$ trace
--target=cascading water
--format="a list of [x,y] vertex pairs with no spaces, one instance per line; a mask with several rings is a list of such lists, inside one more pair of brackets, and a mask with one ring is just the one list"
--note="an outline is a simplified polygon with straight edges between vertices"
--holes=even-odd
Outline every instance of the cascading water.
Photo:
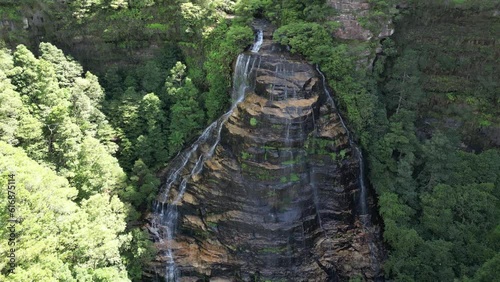
[[254,21],[254,29],[264,29],[265,33],[255,32],[255,42],[246,53],[237,58],[234,75],[231,109],[208,127],[198,139],[174,158],[162,173],[163,185],[147,227],[154,238],[159,254],[144,274],[149,278],[156,273],[156,281],[196,281],[200,279],[218,281],[343,281],[355,276],[367,278],[378,277],[381,255],[377,239],[379,227],[376,223],[364,224],[370,210],[365,199],[365,181],[357,176],[365,174],[358,164],[363,162],[360,148],[354,144],[344,122],[337,117],[333,96],[321,84],[322,80],[320,72],[301,58],[289,54],[283,47],[271,41],[272,28],[266,22]]
[[[335,102],[330,93],[327,87],[326,80],[325,76],[320,70],[318,65],[316,65],[316,69],[321,76],[323,85],[324,91],[327,97],[327,101],[335,112],[336,112],[339,118],[343,128],[344,128],[348,137],[349,144],[354,152],[358,160],[359,164],[359,172],[358,181],[360,190],[360,194],[358,200],[358,205],[359,209],[358,211],[360,220],[363,228],[366,232],[371,225],[370,215],[368,211],[367,198],[367,191],[365,183],[364,166],[364,160],[361,149],[359,147],[354,141],[341,115],[336,106]],[[377,274],[380,270],[380,267],[376,257],[375,252],[376,247],[371,237],[368,237],[368,245],[370,252],[370,256],[372,263],[372,267]]]
[[257,39],[255,43],[253,45],[251,49],[251,52],[256,53],[258,53],[262,45],[263,41],[263,30],[258,30],[257,35]]
[[316,65],[316,69],[321,76],[324,89],[324,93],[325,93],[327,97],[327,101],[339,117],[342,126],[345,130],[348,137],[349,144],[355,153],[357,158],[359,162],[359,172],[358,181],[360,189],[359,204],[358,202],[359,210],[359,214],[362,221],[363,225],[369,225],[366,189],[364,178],[364,159],[361,151],[358,145],[354,141],[351,134],[346,125],[327,87],[325,75],[320,71],[319,66]]
[[[152,221],[152,231],[156,236],[161,244],[166,246],[166,253],[167,261],[165,267],[165,281],[170,282],[178,281],[179,271],[175,263],[172,243],[175,233],[179,214],[177,208],[183,198],[188,182],[202,172],[204,163],[212,157],[216,148],[220,141],[222,128],[229,118],[238,104],[244,100],[247,89],[251,86],[249,81],[250,75],[255,66],[256,62],[260,63],[260,56],[256,54],[262,45],[263,39],[263,33],[260,29],[257,34],[257,39],[251,49],[251,54],[247,53],[243,53],[238,56],[233,77],[232,104],[228,112],[227,112],[206,128],[198,139],[186,150],[180,153],[171,161],[171,165],[157,202],[154,205],[154,215]],[[177,194],[172,200],[168,199],[174,185],[178,185]],[[194,163],[191,169],[187,167]],[[208,150],[203,151],[203,148],[208,148]],[[196,157],[196,162],[191,160]]]

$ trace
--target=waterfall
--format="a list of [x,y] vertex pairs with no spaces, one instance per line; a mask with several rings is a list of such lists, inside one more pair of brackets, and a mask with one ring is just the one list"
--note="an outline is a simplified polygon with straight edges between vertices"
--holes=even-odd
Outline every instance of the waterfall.
[[[367,191],[365,183],[364,164],[364,160],[362,152],[358,145],[354,141],[339,111],[335,104],[335,102],[330,93],[327,87],[326,80],[325,76],[320,70],[318,65],[316,65],[316,69],[321,76],[324,89],[324,93],[325,93],[327,97],[327,101],[330,105],[335,111],[339,117],[341,123],[347,134],[350,146],[355,153],[359,163],[359,172],[358,181],[360,190],[360,194],[358,200],[358,204],[359,209],[358,211],[363,230],[364,229],[366,233],[369,226],[370,228],[371,226],[370,214],[368,213],[367,200]],[[376,247],[371,237],[368,237],[368,245],[370,252],[370,258],[372,262],[371,268],[375,270],[377,274],[380,270],[380,266],[375,254]]]
[[[259,30],[257,36],[257,40],[251,49],[252,53],[243,53],[239,55],[236,62],[233,76],[232,103],[230,109],[218,119],[207,127],[196,141],[186,150],[178,154],[172,161],[165,181],[162,186],[158,199],[154,205],[153,210],[153,217],[151,225],[151,229],[158,239],[159,243],[166,246],[165,282],[176,282],[179,278],[179,270],[175,263],[172,242],[174,238],[179,214],[177,208],[181,202],[187,187],[188,182],[202,172],[204,163],[212,157],[216,148],[220,141],[222,128],[229,118],[238,104],[244,100],[246,91],[251,86],[249,81],[250,75],[255,66],[256,62],[260,63],[260,56],[257,54],[262,44],[263,38],[263,31]],[[168,199],[172,189],[177,184],[177,195],[172,199]],[[203,151],[203,148],[210,148],[207,150]],[[187,167],[193,164],[192,168]]]
[[321,76],[323,85],[324,91],[327,97],[327,101],[330,105],[336,112],[339,117],[342,126],[346,131],[348,138],[349,144],[356,156],[359,162],[359,172],[358,181],[360,190],[360,194],[358,202],[360,218],[364,226],[369,225],[369,218],[367,203],[367,191],[364,178],[364,160],[361,149],[359,147],[354,141],[351,134],[346,125],[343,118],[338,110],[332,97],[327,87],[326,80],[325,76],[320,70],[318,65],[316,65],[316,69]]
[[251,49],[251,52],[256,53],[259,51],[263,42],[263,30],[258,30],[257,34],[257,38],[255,43],[253,45]]

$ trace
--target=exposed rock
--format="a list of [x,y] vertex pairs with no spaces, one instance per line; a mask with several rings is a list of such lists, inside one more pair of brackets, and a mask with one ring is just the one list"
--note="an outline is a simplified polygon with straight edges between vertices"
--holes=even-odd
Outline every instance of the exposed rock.
[[[155,244],[159,250],[155,269],[156,275],[165,276],[165,267],[159,268],[157,263],[169,261],[164,251],[169,245],[174,254],[174,260],[181,273],[179,281],[268,281],[345,281],[358,276],[368,281],[381,276],[379,265],[382,258],[379,226],[364,226],[355,211],[359,192],[358,185],[359,162],[352,154],[346,130],[342,127],[338,115],[326,105],[321,80],[315,69],[305,61],[284,51],[265,36],[259,62],[249,75],[255,80],[254,89],[249,89],[245,100],[239,104],[222,128],[221,139],[212,158],[205,163],[201,174],[188,182],[184,196],[177,207],[179,214],[177,233],[173,241],[166,240]],[[179,191],[172,189],[168,198],[172,200]],[[186,172],[192,168],[194,160],[187,164]],[[154,238],[156,230],[150,230]]]
[[[367,0],[328,0],[327,3],[340,13],[332,19],[339,22],[343,25],[334,33],[336,37],[343,39],[352,39],[364,41],[368,41],[374,37],[373,33],[369,30],[362,27],[359,21],[360,17],[366,17],[370,10],[370,5]],[[394,31],[391,21],[380,26],[381,31],[376,37],[380,39],[393,35]]]

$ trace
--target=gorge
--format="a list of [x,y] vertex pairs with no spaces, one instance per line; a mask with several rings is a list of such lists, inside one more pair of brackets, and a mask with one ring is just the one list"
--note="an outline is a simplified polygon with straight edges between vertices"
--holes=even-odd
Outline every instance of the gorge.
[[258,21],[254,23],[257,38],[250,50],[239,55],[234,68],[231,109],[209,126],[189,148],[178,154],[163,173],[163,183],[150,219],[149,229],[159,251],[150,278],[155,281],[197,281],[204,277],[214,281],[343,281],[353,277],[371,280],[381,279],[381,263],[383,259],[380,226],[372,223],[373,198],[367,193],[363,177],[363,162],[361,151],[351,138],[347,127],[339,114],[322,73],[299,56],[289,54],[286,47],[272,42],[273,28],[268,22]]
[[0,223],[15,222],[15,232],[0,227],[0,253],[16,255],[0,259],[0,281],[13,282],[38,281],[99,282],[228,281],[276,282],[293,281],[455,281],[484,282],[497,281],[500,273],[500,2],[495,0],[7,0],[0,1],[0,187]]

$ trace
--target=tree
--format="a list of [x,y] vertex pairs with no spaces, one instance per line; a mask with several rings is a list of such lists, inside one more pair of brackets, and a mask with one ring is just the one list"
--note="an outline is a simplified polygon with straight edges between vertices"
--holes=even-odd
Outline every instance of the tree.
[[131,239],[124,247],[124,261],[127,266],[128,273],[130,278],[134,281],[140,281],[144,269],[153,258],[156,253],[156,249],[154,247],[152,242],[150,241],[148,232],[142,230],[136,229],[131,230]]
[[420,72],[418,68],[418,53],[413,50],[406,50],[401,56],[396,59],[396,62],[393,68],[391,79],[386,85],[386,103],[388,108],[388,112],[397,114],[401,109],[414,110],[420,101],[425,96],[421,86],[420,77]]
[[156,192],[160,184],[160,181],[142,160],[143,159],[138,159],[135,163],[131,173],[133,175],[130,177],[131,183],[126,188],[125,190],[120,191],[120,196],[129,202],[135,207],[139,210],[149,209],[152,202],[156,196]]
[[500,273],[500,253],[497,253],[494,257],[485,262],[478,270],[475,275],[473,280],[471,281],[484,282],[493,281],[499,277]]
[[17,88],[23,98],[23,102],[27,105],[31,113],[38,116],[42,119],[46,117],[51,107],[63,103],[68,100],[68,92],[60,89],[54,69],[52,64],[44,60],[38,60],[33,55],[24,45],[19,45],[13,55],[14,63],[14,68],[10,74],[13,83]]
[[320,46],[324,46],[332,42],[331,36],[324,27],[317,23],[299,22],[295,22],[281,27],[275,31],[274,36],[277,40],[277,41],[283,45],[291,45],[291,53],[300,53],[311,59],[316,58],[317,50]]
[[81,66],[71,58],[65,56],[63,52],[59,49],[53,45],[49,43],[42,42],[39,46],[41,55],[40,58],[46,61],[51,63],[55,71],[56,76],[60,87],[63,88],[71,86],[75,80],[75,79],[80,77],[83,72],[83,70]]
[[71,103],[71,113],[73,119],[84,133],[96,138],[103,144],[105,145],[109,153],[115,153],[117,149],[117,145],[111,141],[116,134],[114,129],[110,125],[106,117],[100,110],[104,97],[104,92],[99,83],[97,77],[89,72],[86,72],[85,78],[79,77],[75,79],[70,89],[71,93],[70,101]]
[[194,132],[202,126],[204,114],[199,104],[198,99],[199,94],[197,89],[188,77],[184,78],[185,71],[185,67],[182,63],[178,62],[171,71],[170,75],[167,79],[165,84],[168,95],[173,104],[170,110],[169,139],[169,154],[172,155],[182,148],[183,143],[189,138],[192,137]]
[[168,77],[166,78],[165,85],[166,92],[167,94],[173,102],[177,101],[178,92],[182,87],[184,83],[184,79],[186,75],[186,67],[182,62],[178,61],[172,68],[169,73],[170,73]]
[[19,143],[16,134],[17,128],[18,130],[20,120],[25,113],[22,102],[21,97],[18,92],[14,90],[14,86],[10,83],[10,79],[8,79],[3,70],[0,70],[0,139],[10,144],[15,145]]
[[190,2],[180,4],[180,11],[183,19],[182,24],[183,25],[184,37],[195,36],[200,36],[202,32],[206,22],[209,15],[207,10],[197,5]]
[[91,195],[98,194],[112,194],[125,187],[126,176],[115,158],[109,154],[104,146],[96,139],[90,136],[85,136],[81,142],[81,146],[77,156],[78,161],[76,166],[71,168],[74,173],[74,177],[70,179],[72,184],[79,189],[79,199],[87,198]]
[[428,191],[440,183],[447,183],[451,176],[453,168],[457,163],[456,154],[449,152],[453,152],[456,150],[451,141],[447,136],[440,132],[436,132],[432,138],[426,141],[422,147],[424,162],[425,163],[424,168],[419,174],[418,179],[420,182],[421,189],[424,191]]
[[166,117],[162,109],[163,107],[161,100],[153,93],[149,93],[143,97],[139,105],[139,116],[141,117],[140,122],[143,134],[138,137],[135,147],[136,153],[136,159],[140,158],[150,167],[157,167],[164,164],[167,159],[167,150],[165,142],[166,133],[163,128],[166,121]]
[[159,92],[164,75],[162,74],[162,70],[155,61],[148,61],[145,65],[140,68],[137,72],[140,79],[141,86],[146,93],[151,92]]
[[232,73],[231,64],[241,50],[250,45],[254,38],[253,32],[249,27],[236,25],[229,26],[225,24],[220,24],[213,32],[209,42],[205,43],[208,51],[207,59],[203,66],[207,74],[206,79],[209,85],[209,91],[204,99],[208,120],[215,120],[229,103],[229,94],[231,90],[231,75]]
[[[128,210],[118,198],[103,194],[93,196],[82,202],[81,207],[72,201],[79,194],[76,188],[70,186],[67,180],[48,168],[40,165],[27,157],[23,150],[0,141],[0,184],[6,188],[10,172],[15,174],[16,188],[16,217],[23,220],[15,226],[22,239],[16,241],[17,266],[14,274],[7,275],[7,267],[5,262],[0,263],[0,281],[51,281],[55,279],[61,281],[129,281],[120,254],[120,248],[126,248],[132,237],[125,233],[125,220]],[[0,249],[3,253],[8,248],[7,229],[3,227],[0,231]],[[3,207],[6,203],[7,193],[0,193],[0,202]],[[7,222],[6,209],[1,209],[0,216],[2,222]]]

